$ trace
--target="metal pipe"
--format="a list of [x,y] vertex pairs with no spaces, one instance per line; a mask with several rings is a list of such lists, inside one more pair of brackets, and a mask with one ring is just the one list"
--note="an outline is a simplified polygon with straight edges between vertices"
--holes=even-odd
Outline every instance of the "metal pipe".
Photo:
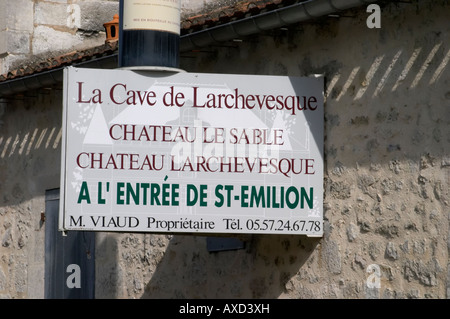
[[[362,0],[308,0],[285,7],[263,13],[203,30],[183,35],[180,38],[180,52],[186,52],[210,45],[232,40],[241,37],[256,34],[260,32],[283,27],[296,23],[302,22],[355,7],[372,3],[378,1]],[[62,82],[62,68],[56,68],[53,70],[45,71],[18,78],[0,82],[0,98],[29,90]],[[117,66],[117,53],[108,56],[72,65],[82,67],[94,67],[100,64],[102,68],[114,68],[113,61]],[[45,77],[51,77],[48,79],[44,82]]]

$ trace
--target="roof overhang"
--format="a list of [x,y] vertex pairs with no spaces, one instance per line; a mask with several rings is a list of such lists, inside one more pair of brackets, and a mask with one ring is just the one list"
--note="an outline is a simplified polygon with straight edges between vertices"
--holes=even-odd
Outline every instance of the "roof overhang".
[[[206,29],[185,34],[180,37],[180,53],[187,52],[214,44],[220,43],[256,34],[262,32],[287,26],[296,23],[303,22],[338,13],[345,10],[377,2],[368,0],[307,0],[256,15],[229,22],[212,27]],[[53,69],[34,73],[30,75],[18,77],[0,82],[0,98],[4,98],[8,96],[24,92],[30,90],[48,87],[62,82],[64,66],[60,66]],[[99,68],[116,68],[118,55],[117,51],[109,55],[81,62],[70,64],[76,67]]]

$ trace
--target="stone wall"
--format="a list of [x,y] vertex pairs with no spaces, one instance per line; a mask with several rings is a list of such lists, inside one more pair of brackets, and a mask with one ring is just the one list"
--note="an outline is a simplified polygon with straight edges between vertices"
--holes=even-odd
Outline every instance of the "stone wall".
[[0,299],[7,298],[44,298],[44,281],[45,223],[41,218],[41,213],[45,213],[45,191],[54,188],[59,188],[61,153],[61,126],[62,110],[61,106],[62,90],[40,90],[33,92],[29,92],[12,100],[0,102],[0,242]]
[[[364,8],[347,12],[345,17],[322,19],[260,34],[241,41],[208,47],[199,52],[182,54],[181,68],[193,72],[307,76],[313,74],[324,74],[326,81],[325,125],[324,238],[287,235],[250,235],[240,238],[246,244],[244,249],[208,252],[206,236],[164,235],[97,232],[96,261],[96,298],[447,298],[449,250],[450,119],[447,114],[450,107],[448,23],[449,5],[447,1],[414,1],[382,6],[381,29],[370,29],[365,25],[368,14]],[[44,190],[59,187],[61,110],[61,89],[26,92],[23,97],[1,102],[0,108],[0,298],[42,298],[44,282],[44,224],[39,217],[45,208]]]

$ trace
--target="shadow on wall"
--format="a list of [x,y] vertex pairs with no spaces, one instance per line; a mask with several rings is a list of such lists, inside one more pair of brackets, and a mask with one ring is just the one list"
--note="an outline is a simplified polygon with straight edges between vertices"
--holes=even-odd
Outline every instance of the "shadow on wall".
[[288,290],[290,279],[299,272],[302,267],[309,262],[312,253],[318,244],[321,238],[309,238],[305,236],[291,235],[248,235],[243,241],[245,245],[244,249],[225,251],[207,252],[207,237],[183,235],[175,235],[171,240],[151,279],[146,286],[141,298],[272,298],[276,298]]
[[[120,236],[102,233],[97,236],[105,236],[98,247],[96,257],[96,294],[102,298],[116,298],[138,296],[143,299],[156,298],[261,298],[279,298],[285,295],[294,298],[310,297],[306,285],[326,285],[315,267],[323,265],[332,274],[341,274],[341,257],[338,243],[327,237],[331,231],[327,229],[323,239],[296,235],[250,235],[246,237],[244,249],[213,252],[207,251],[207,236],[179,235],[124,234]],[[443,42],[438,41],[429,47],[416,47],[410,50],[402,49],[381,55],[370,55],[366,70],[361,66],[346,68],[323,69],[327,80],[326,91],[326,131],[329,135],[325,153],[325,162],[338,169],[339,163],[346,154],[356,154],[357,158],[368,157],[363,165],[373,162],[389,166],[389,161],[404,157],[411,160],[419,159],[426,151],[431,151],[433,156],[445,155],[448,149],[448,119],[442,117],[445,106],[439,103],[448,99],[443,83],[448,80],[447,71],[450,51]],[[26,152],[29,144],[13,143],[0,153],[9,156],[13,144],[16,152]],[[350,203],[350,188],[343,198],[333,193],[334,184],[325,189],[325,200],[334,196]],[[435,100],[429,100],[418,93],[434,89],[439,81],[440,86]],[[402,98],[410,93],[416,88],[417,99],[407,105],[401,104]],[[373,185],[383,183],[371,179],[368,187],[361,176],[361,187],[369,196]],[[424,109],[433,112],[427,121],[419,116]],[[425,131],[432,123],[436,124],[433,132]],[[391,200],[386,192],[387,202],[396,200],[394,191]],[[362,266],[355,275],[366,274]],[[348,108],[349,112],[338,110],[341,106]],[[311,69],[311,73],[319,73],[323,70]],[[57,137],[58,135],[46,133],[47,141],[49,136]],[[352,144],[341,141],[352,140]],[[428,237],[428,233],[418,235]]]
[[123,234],[120,237],[110,233],[97,233],[96,260],[96,298],[117,299],[139,297],[143,299],[190,299],[223,298],[236,299],[251,298],[268,299],[279,298],[281,294],[300,290],[292,281],[296,276],[317,283],[318,278],[302,270],[320,262],[312,255],[321,239],[296,235],[241,235],[241,237],[225,237],[229,239],[239,239],[245,244],[243,249],[215,251],[208,250],[207,240],[215,237],[184,235]]
[[0,203],[0,208],[12,207],[25,202],[36,196],[43,196],[46,189],[58,188],[59,182],[59,172],[61,149],[62,130],[60,124],[61,114],[59,109],[61,98],[61,90],[42,90],[30,91],[26,94],[8,99],[0,99],[0,180],[0,192],[2,196]]
[[123,286],[120,278],[126,278],[121,272],[120,266],[118,263],[119,257],[118,240],[116,236],[106,232],[99,232],[96,234],[95,273],[95,294],[96,298],[105,299],[121,299],[121,287]]
[[[441,33],[434,39],[418,41],[409,47],[398,47],[390,51],[378,51],[367,56],[366,62],[344,67],[341,62],[313,68],[314,63],[300,66],[305,74],[324,73],[326,78],[325,170],[336,171],[333,177],[338,181],[327,181],[325,200],[335,197],[345,205],[354,203],[351,196],[352,187],[348,186],[342,191],[335,190],[343,184],[339,178],[345,164],[352,165],[356,157],[364,167],[374,163],[386,165],[396,174],[398,164],[404,157],[409,161],[404,164],[405,170],[413,166],[418,167],[420,157],[430,151],[434,157],[448,154],[449,129],[447,113],[450,90],[444,86],[449,80],[448,64],[450,60],[450,50]],[[300,282],[312,284],[323,283],[313,267],[322,262],[318,246],[323,244],[324,256],[329,249],[331,257],[339,255],[338,244],[328,238],[312,238],[296,235],[252,235],[246,238],[244,249],[214,252],[207,252],[207,237],[201,236],[179,235],[170,236],[145,234],[141,236],[99,233],[104,239],[96,249],[96,291],[100,293],[102,298],[115,298],[139,293],[140,298],[277,298],[286,293],[291,297],[298,297],[303,291]],[[43,162],[36,160],[44,152],[56,152],[61,142],[61,131],[59,127],[35,128],[30,126],[28,130],[0,135],[0,162],[23,160],[34,157],[36,161],[26,163],[40,168]],[[384,180],[377,180],[375,172],[371,172],[375,177],[360,176],[360,187],[366,194],[375,198]],[[414,205],[430,205],[428,198],[417,195],[414,203],[407,203],[408,197],[404,201],[410,215],[415,215]],[[382,205],[394,204],[400,191],[391,191],[387,184]],[[411,180],[395,176],[385,182],[399,183],[405,190]],[[437,157],[433,165],[447,167],[447,181],[450,181],[448,170],[450,164]],[[416,172],[417,181],[411,188],[428,186],[421,179],[420,172]],[[378,225],[368,211],[362,224]],[[24,196],[21,188],[15,188],[8,192]],[[430,233],[417,233],[429,241]],[[334,274],[341,273],[337,264]],[[424,256],[412,256],[419,261]],[[402,104],[410,96],[408,104]],[[0,107],[0,120],[3,111]]]

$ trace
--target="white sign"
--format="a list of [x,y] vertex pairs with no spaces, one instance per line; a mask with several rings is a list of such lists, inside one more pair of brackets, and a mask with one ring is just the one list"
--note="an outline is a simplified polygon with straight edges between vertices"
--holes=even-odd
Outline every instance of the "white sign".
[[301,234],[311,236],[323,236],[323,77],[303,77],[186,73],[167,73],[137,72],[129,70],[104,70],[67,67],[64,74],[64,92],[60,230],[79,230],[166,233],[234,233]]

